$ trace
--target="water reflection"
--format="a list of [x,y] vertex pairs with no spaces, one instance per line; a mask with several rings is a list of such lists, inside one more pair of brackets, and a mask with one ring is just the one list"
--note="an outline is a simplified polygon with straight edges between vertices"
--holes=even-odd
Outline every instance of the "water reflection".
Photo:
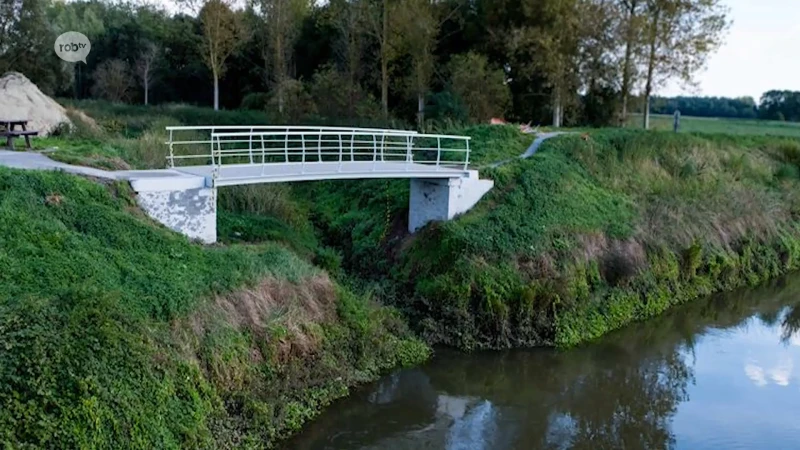
[[440,351],[435,360],[422,368],[398,372],[336,404],[287,447],[301,449],[437,449],[460,450],[496,449],[709,448],[793,448],[800,439],[800,421],[795,420],[800,397],[800,374],[795,363],[800,347],[800,276],[768,287],[695,302],[662,318],[624,330],[594,344],[566,352],[542,350],[471,354]]

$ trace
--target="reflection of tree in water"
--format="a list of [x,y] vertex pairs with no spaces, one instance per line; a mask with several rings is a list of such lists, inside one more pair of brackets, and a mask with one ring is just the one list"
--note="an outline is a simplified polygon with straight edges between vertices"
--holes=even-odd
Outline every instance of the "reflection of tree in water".
[[[568,426],[572,429],[568,442],[545,442],[540,447],[559,448],[666,448],[674,446],[675,442],[670,430],[670,422],[679,404],[687,399],[687,385],[694,380],[689,357],[693,352],[697,337],[710,328],[724,329],[742,326],[755,314],[769,327],[782,318],[783,338],[787,340],[800,329],[800,304],[790,307],[785,315],[786,304],[797,303],[800,292],[800,277],[794,277],[757,290],[745,290],[689,304],[664,317],[612,335],[595,346],[579,350],[573,357],[588,357],[580,353],[595,352],[596,367],[591,376],[582,375],[580,383],[570,382],[555,405],[563,416],[569,417]],[[605,362],[613,359],[617,361],[610,364]]]
[[669,447],[673,440],[669,430],[669,419],[675,413],[677,405],[685,399],[689,369],[682,358],[673,353],[665,359],[656,358],[641,362],[637,367],[631,365],[599,369],[592,375],[583,378],[582,382],[568,386],[559,398],[555,398],[551,408],[561,416],[570,418],[568,430],[562,430],[558,442],[547,438],[554,435],[551,430],[540,445],[544,448],[642,448],[652,449]]
[[504,420],[496,425],[497,434],[509,438],[504,447],[488,446],[484,448],[554,448],[667,448],[674,442],[669,429],[669,422],[679,403],[685,399],[687,384],[691,379],[690,370],[674,342],[651,352],[644,351],[648,346],[616,338],[611,342],[562,353],[547,351],[513,352],[502,355],[479,355],[465,359],[456,355],[436,365],[436,371],[428,371],[432,383],[438,390],[463,396],[485,398],[503,412]]
[[800,330],[800,305],[795,305],[788,308],[782,322],[782,341],[786,343],[790,341],[793,336],[797,335]]
[[[697,338],[709,329],[727,329],[742,326],[755,315],[767,325],[781,324],[786,341],[800,330],[800,276],[756,291],[744,291],[694,302],[660,318],[615,333],[594,344],[564,352],[541,350],[469,354],[440,350],[435,361],[419,370],[407,371],[386,379],[368,392],[347,401],[324,416],[305,433],[307,445],[293,448],[355,448],[544,449],[671,448],[676,442],[670,424],[679,404],[687,399],[687,387],[693,382],[692,357]],[[797,304],[786,312],[786,305]]]

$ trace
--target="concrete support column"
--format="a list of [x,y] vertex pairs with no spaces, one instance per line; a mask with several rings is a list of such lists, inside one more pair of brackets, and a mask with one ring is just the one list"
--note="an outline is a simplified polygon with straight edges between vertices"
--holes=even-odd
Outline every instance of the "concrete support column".
[[449,220],[471,209],[494,185],[493,180],[479,180],[477,171],[470,171],[468,177],[444,179],[410,179],[409,232],[415,232],[431,221],[444,221]]

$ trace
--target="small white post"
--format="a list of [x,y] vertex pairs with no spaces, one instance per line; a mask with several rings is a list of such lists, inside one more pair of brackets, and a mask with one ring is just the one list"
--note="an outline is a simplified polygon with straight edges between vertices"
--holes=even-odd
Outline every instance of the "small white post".
[[249,140],[249,152],[250,164],[254,164],[253,157],[253,132],[254,132],[253,128],[250,129]]
[[338,172],[341,172],[342,168],[343,158],[343,150],[342,135],[340,131],[338,135],[339,147],[339,161]]
[[372,134],[373,138],[373,169],[372,167],[373,172],[375,171],[377,162],[377,155],[378,151],[377,136],[375,133]]
[[436,168],[437,172],[440,168],[441,154],[441,138],[437,136],[437,153]]
[[285,135],[285,162],[288,163],[290,162],[289,157],[289,137],[288,130]]
[[213,142],[214,136],[214,129],[212,126],[211,130],[210,147],[212,165],[216,164],[215,163],[214,154],[214,140]]
[[261,175],[263,176],[265,172],[266,163],[265,156],[265,150],[266,152],[264,137],[264,133],[260,134],[260,138],[262,147],[262,168]]
[[386,136],[385,131],[382,135],[381,144],[381,161],[385,161],[385,144]]
[[466,141],[466,154],[465,161],[464,170],[467,170],[469,165],[470,147],[470,139],[467,138],[465,141]]
[[173,138],[173,130],[169,129],[169,150],[170,154],[169,161],[170,168],[174,168],[175,166],[174,159]]
[[413,163],[413,157],[412,153],[413,143],[413,139],[410,135],[406,137],[407,144],[407,148],[406,171],[410,171]]
[[216,162],[214,160],[214,153],[213,136],[212,132],[211,146],[212,152],[212,167],[213,165],[212,174],[212,185],[217,186],[215,182],[218,177],[221,170],[221,157],[222,159],[221,150],[221,139],[218,135],[217,138],[218,148]]
[[306,149],[304,136],[305,136],[302,132],[301,135],[302,154],[301,173],[304,174],[305,172],[306,153]]

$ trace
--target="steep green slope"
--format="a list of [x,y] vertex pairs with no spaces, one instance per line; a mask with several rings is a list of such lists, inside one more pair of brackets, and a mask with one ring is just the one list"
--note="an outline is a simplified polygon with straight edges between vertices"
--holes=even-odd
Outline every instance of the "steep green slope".
[[204,248],[156,225],[134,208],[128,190],[122,185],[104,186],[66,174],[25,172],[0,168],[0,440],[5,446],[139,448],[174,448],[269,447],[294,431],[355,383],[366,381],[395,366],[418,363],[429,355],[427,347],[411,336],[397,313],[336,285],[325,273],[280,244]]
[[[404,183],[383,187],[378,183],[350,184],[335,188],[329,183],[308,188],[312,217],[327,234],[341,240],[346,266],[375,281],[390,275],[392,283],[385,289],[431,342],[471,348],[575,344],[658,313],[672,305],[719,290],[756,283],[797,267],[800,256],[798,163],[800,159],[800,141],[787,138],[709,136],[610,130],[557,138],[546,143],[535,157],[481,173],[495,180],[495,189],[472,211],[455,221],[431,225],[411,238],[402,232],[407,211],[403,198]],[[365,254],[377,262],[362,264]],[[359,204],[357,213],[348,205]]]

